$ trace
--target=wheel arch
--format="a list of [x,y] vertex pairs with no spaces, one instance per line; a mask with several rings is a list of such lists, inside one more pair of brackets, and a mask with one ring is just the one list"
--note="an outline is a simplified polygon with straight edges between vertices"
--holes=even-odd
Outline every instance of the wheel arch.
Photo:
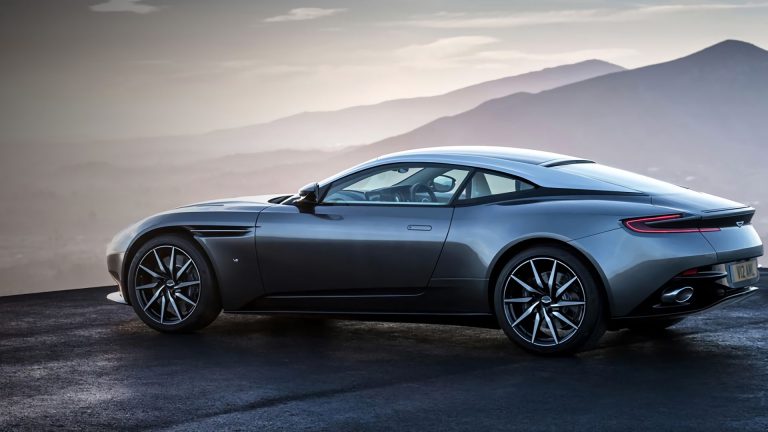
[[163,226],[150,229],[135,238],[126,250],[124,255],[121,273],[121,285],[125,287],[126,291],[124,294],[125,301],[130,305],[130,296],[127,296],[128,284],[128,277],[131,263],[137,251],[145,244],[152,239],[162,235],[178,235],[183,236],[194,243],[199,249],[204,258],[217,285],[219,284],[218,276],[207,249],[189,230],[181,226]]
[[612,298],[608,289],[609,285],[605,276],[598,265],[591,257],[588,253],[563,240],[549,237],[533,237],[508,245],[503,251],[499,253],[491,266],[488,282],[488,300],[489,308],[495,316],[494,299],[494,295],[496,284],[503,268],[515,255],[525,250],[533,247],[546,246],[552,246],[564,249],[575,255],[586,267],[598,285],[598,288],[605,299],[605,315],[609,318],[612,307]]

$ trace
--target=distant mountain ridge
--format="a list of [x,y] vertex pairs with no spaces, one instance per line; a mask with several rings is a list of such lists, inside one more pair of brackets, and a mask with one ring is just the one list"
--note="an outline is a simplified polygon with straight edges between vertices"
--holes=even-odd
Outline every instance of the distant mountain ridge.
[[439,95],[387,101],[371,105],[356,106],[334,111],[305,112],[266,123],[193,135],[148,137],[110,141],[71,143],[59,146],[30,145],[18,150],[33,154],[48,153],[53,159],[75,163],[90,161],[120,161],[125,148],[131,148],[134,153],[147,152],[155,157],[133,159],[131,164],[153,164],[157,159],[185,163],[236,154],[260,153],[288,150],[313,150],[334,151],[340,148],[367,144],[407,132],[443,116],[452,115],[471,109],[489,100],[518,92],[537,92],[594,77],[624,70],[621,66],[598,60],[589,60],[578,63],[554,67],[480,83]]
[[449,92],[441,95],[392,100],[370,105],[356,106],[334,111],[305,112],[259,125],[211,132],[200,137],[218,146],[246,151],[265,151],[279,149],[325,149],[370,143],[384,138],[403,133],[443,116],[454,115],[472,108],[488,100],[519,92],[537,92],[594,77],[624,70],[621,66],[598,60],[588,60],[578,63],[554,67],[480,83]]
[[378,153],[432,145],[500,145],[537,148],[563,152],[641,167],[656,165],[665,155],[674,154],[696,159],[709,154],[719,154],[726,149],[732,150],[737,146],[753,150],[764,149],[768,139],[768,52],[755,45],[729,40],[682,58],[668,62],[593,78],[534,94],[516,94],[491,100],[461,114],[436,120],[411,132],[372,144]]

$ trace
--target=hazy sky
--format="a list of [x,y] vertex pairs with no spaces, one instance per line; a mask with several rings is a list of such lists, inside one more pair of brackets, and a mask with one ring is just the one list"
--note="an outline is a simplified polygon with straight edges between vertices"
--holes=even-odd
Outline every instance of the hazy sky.
[[0,142],[57,141],[193,133],[256,123],[307,110],[333,109],[396,98],[440,93],[477,82],[593,57],[633,67],[676,58],[728,38],[742,39],[768,48],[768,2],[715,1],[641,2],[618,1],[362,0],[315,1],[191,0],[3,0],[0,21]]

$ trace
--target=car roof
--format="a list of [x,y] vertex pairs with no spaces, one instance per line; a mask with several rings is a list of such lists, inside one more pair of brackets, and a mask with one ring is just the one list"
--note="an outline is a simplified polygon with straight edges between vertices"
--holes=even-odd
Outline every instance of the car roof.
[[560,154],[541,151],[506,147],[476,146],[455,146],[453,147],[438,147],[410,150],[384,155],[338,173],[319,182],[322,187],[344,177],[362,170],[385,165],[401,163],[437,163],[457,165],[507,173],[543,187],[567,189],[582,189],[608,191],[635,192],[631,189],[598,180],[552,168],[577,163],[594,163],[593,161]]
[[578,162],[593,162],[581,158],[550,152],[536,150],[496,146],[451,146],[449,147],[434,147],[409,150],[383,155],[375,160],[380,161],[395,159],[401,159],[405,157],[417,157],[427,159],[431,157],[451,157],[464,158],[473,156],[535,165],[548,166]]

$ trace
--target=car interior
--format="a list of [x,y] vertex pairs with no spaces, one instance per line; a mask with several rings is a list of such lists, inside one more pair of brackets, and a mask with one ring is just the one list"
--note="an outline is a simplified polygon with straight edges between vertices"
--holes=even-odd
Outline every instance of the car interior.
[[[332,184],[323,202],[328,203],[411,203],[444,205],[449,203],[458,192],[457,201],[474,199],[531,189],[532,185],[504,174],[478,170],[472,172],[468,169],[445,166],[424,166],[405,165],[401,166],[381,168],[355,175]],[[472,177],[469,181],[465,181],[470,173]]]

